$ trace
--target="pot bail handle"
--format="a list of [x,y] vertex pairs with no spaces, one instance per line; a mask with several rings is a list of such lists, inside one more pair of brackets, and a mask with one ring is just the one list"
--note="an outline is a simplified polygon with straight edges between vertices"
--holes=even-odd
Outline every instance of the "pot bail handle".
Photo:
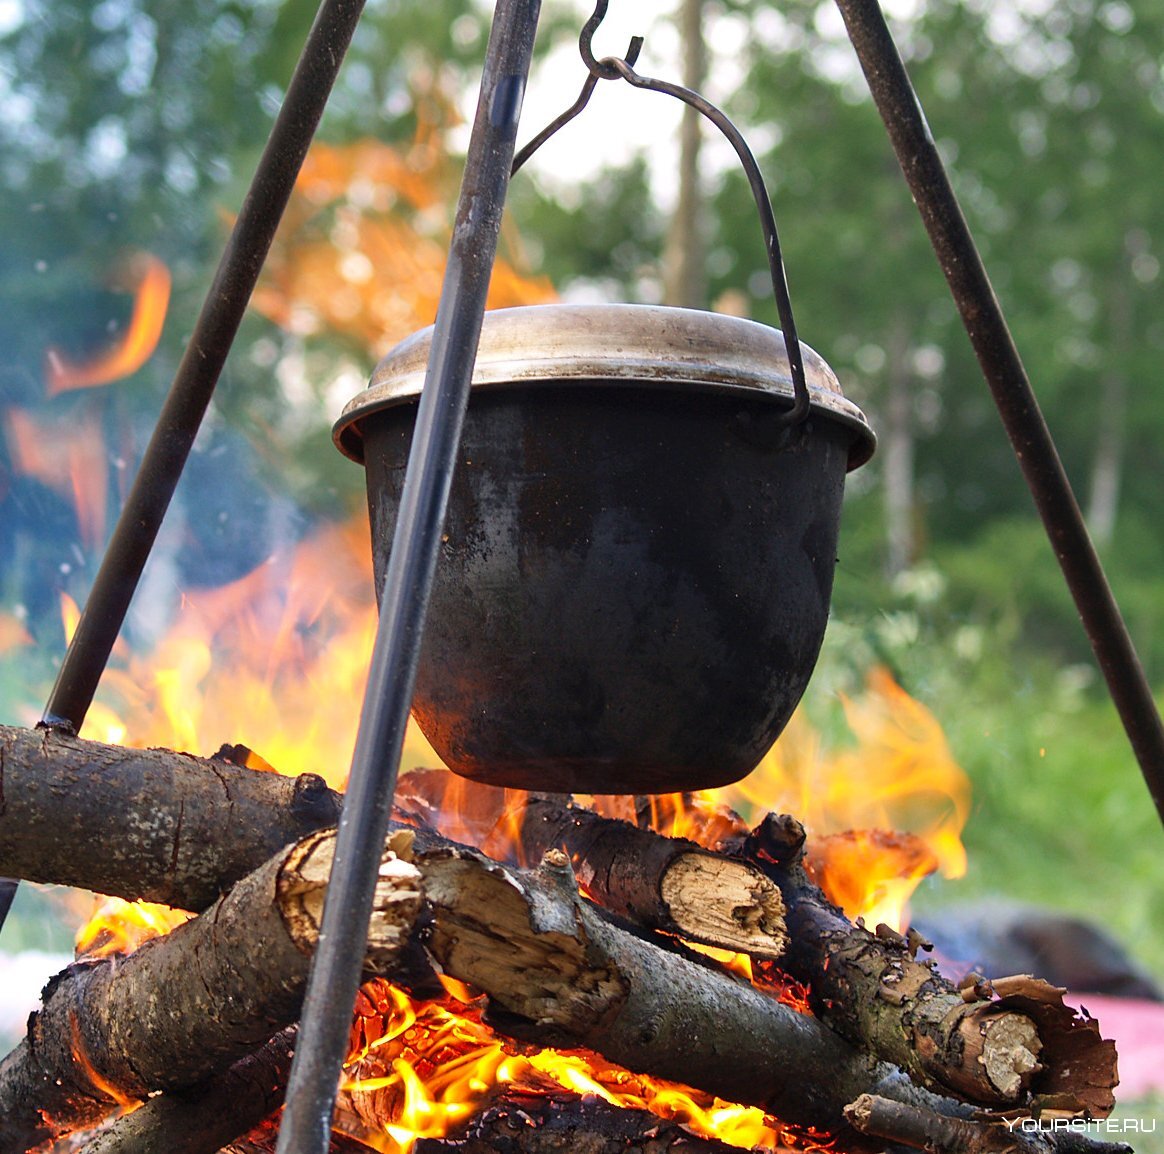
[[810,400],[800,343],[797,334],[774,214],[762,174],[751,150],[742,135],[726,114],[699,94],[680,85],[639,74],[633,69],[645,40],[640,36],[632,37],[625,57],[594,58],[591,39],[607,13],[609,0],[596,0],[595,10],[583,27],[579,39],[579,51],[589,73],[575,102],[516,153],[511,170],[511,176],[554,134],[584,110],[599,80],[623,79],[634,87],[669,95],[694,108],[717,127],[732,145],[743,168],[753,195],[762,227],[776,307],[784,337],[794,392],[793,406],[779,416],[780,424],[788,426],[801,424],[808,417]]

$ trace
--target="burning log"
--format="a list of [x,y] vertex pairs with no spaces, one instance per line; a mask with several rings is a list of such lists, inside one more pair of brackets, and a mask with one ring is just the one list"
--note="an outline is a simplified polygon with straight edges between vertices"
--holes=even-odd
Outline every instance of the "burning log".
[[[201,1082],[257,1048],[297,1017],[315,943],[334,843],[332,832],[315,833],[271,858],[206,913],[123,958],[73,964],[51,981],[44,993],[42,1009],[30,1018],[28,1035],[0,1066],[0,1150],[21,1150],[100,1120],[115,1106],[136,1101],[157,1090],[178,1089]],[[422,905],[417,871],[386,852],[368,942],[369,968],[387,969],[400,954]]]
[[[488,816],[496,823],[512,826],[524,861],[538,862],[549,849],[563,848],[572,859],[581,888],[598,904],[649,929],[656,929],[720,948],[763,958],[779,958],[787,946],[783,901],[778,887],[759,869],[743,861],[715,854],[685,838],[667,837],[624,821],[609,820],[558,795],[523,794],[521,820],[508,823],[501,807],[504,795],[511,792],[458,783],[459,794],[471,793],[478,808],[496,810]],[[396,800],[436,828],[449,775],[443,771],[413,771],[400,780]]]
[[[41,881],[79,885],[129,897],[148,896],[192,909],[264,860],[272,827],[289,840],[310,823],[326,824],[340,801],[316,779],[292,779],[163,751],[141,752],[29,731],[2,729],[0,735],[4,787],[0,807],[0,871]],[[798,871],[793,850],[769,829],[726,848],[765,871],[782,888],[794,945],[782,965],[812,982],[819,1012],[863,1050],[896,1057],[919,1080],[945,1088],[943,1061],[967,1062],[964,1031],[950,1030],[946,1047],[932,1042],[950,1022],[991,1022],[1003,1010],[1033,1018],[1035,998],[1006,991],[1013,1003],[972,1004],[911,955],[908,943],[870,934],[848,923]],[[1038,1019],[1044,1049],[1038,1058],[1047,1068],[1032,1085],[1041,1093],[1053,1075],[1053,1105],[1103,1116],[1110,1107],[1114,1070],[1110,1044],[1101,1043],[1093,1023],[1079,1030],[1070,1011],[1060,1008],[1070,1021],[1050,1047],[1042,1020]],[[798,1061],[800,1034],[810,1033],[809,1049],[835,1040],[814,1021],[794,1014],[788,1038],[771,1043],[798,1072],[793,1082],[810,1079],[815,1065]],[[688,1034],[704,1027],[689,1026],[658,1046],[673,1049],[662,1065],[685,1082],[695,1082],[699,1069],[685,1060]],[[817,1067],[821,1085],[846,1084],[823,1111],[807,1110],[837,1122],[843,1104],[872,1087],[855,1075],[848,1083]],[[91,836],[111,812],[149,813],[151,820],[127,822],[120,846],[108,847]],[[740,1009],[739,1036],[724,1036],[720,1066],[735,1064],[739,1037],[753,1038],[751,1011]],[[685,989],[688,973],[712,973],[684,958],[694,968],[658,991],[663,1007]],[[628,956],[647,948],[640,965],[648,971],[665,951],[636,938]],[[873,1060],[842,1045],[842,1068],[871,1070]],[[592,1031],[587,1044],[610,1054],[598,1020],[576,1024]],[[575,897],[559,914],[599,916]],[[617,1046],[631,1065],[638,1061],[632,1037]],[[493,1002],[513,1015],[501,978]],[[750,999],[756,992],[732,983],[733,998]],[[462,978],[479,984],[478,967],[466,965]],[[1010,1044],[995,1047],[1004,1056],[1017,1048],[1010,1034]],[[810,1104],[821,1092],[815,1086],[804,1093]],[[715,1019],[719,1010],[709,1002],[703,1011]],[[739,1100],[739,1086],[733,1080],[729,1096]],[[979,1074],[972,1054],[970,1075]],[[955,1084],[958,1097],[972,1096]]]
[[213,1154],[264,1122],[282,1103],[297,1031],[295,1027],[288,1027],[255,1052],[235,1063],[225,1073],[186,1089],[152,1097],[139,1108],[107,1125],[81,1149],[81,1154],[192,1154]]
[[810,986],[814,1012],[842,1035],[904,1069],[920,1085],[991,1107],[1014,1105],[1032,1095],[1034,1107],[1105,1117],[1112,1110],[1117,1079],[1115,1043],[1101,1038],[1096,1021],[1080,1018],[1063,1001],[1063,991],[1029,978],[985,983],[960,991],[931,965],[916,958],[922,939],[903,937],[882,926],[874,933],[849,922],[809,880],[800,861],[805,832],[793,818],[770,816],[740,844],[728,846],[763,868],[780,887],[788,910],[790,945],[781,969]]
[[[275,1154],[278,1140],[278,1118],[273,1116],[262,1125],[214,1154]],[[328,1154],[371,1154],[378,1149],[338,1131],[333,1131],[328,1148]],[[212,1154],[210,1150],[205,1154]]]

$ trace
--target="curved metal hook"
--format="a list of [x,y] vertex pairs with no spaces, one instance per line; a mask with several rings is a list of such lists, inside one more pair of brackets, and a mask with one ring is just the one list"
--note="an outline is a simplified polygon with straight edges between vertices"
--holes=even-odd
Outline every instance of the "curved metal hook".
[[619,79],[622,74],[617,66],[621,63],[633,68],[644,43],[643,37],[635,36],[631,38],[625,58],[621,61],[611,57],[596,60],[591,45],[593,34],[605,16],[608,8],[608,0],[597,0],[595,11],[584,25],[579,38],[579,52],[589,72],[576,101],[542,130],[515,154],[511,170],[512,177],[536,151],[561,128],[581,113],[587,105],[599,79]]
[[[597,0],[594,12],[584,25],[579,38],[579,50],[583,60],[591,74],[600,79],[618,79],[621,74],[617,68],[618,58],[608,57],[597,60],[594,56],[592,48],[593,35],[607,14],[608,8],[608,0]],[[645,40],[640,36],[634,36],[631,40],[624,61],[633,67]]]
[[574,104],[539,133],[516,154],[510,174],[515,173],[543,143],[584,109],[600,79],[624,79],[634,87],[670,95],[693,107],[716,126],[732,145],[745,171],[761,221],[776,305],[785,341],[794,393],[793,407],[781,415],[780,424],[789,426],[801,423],[808,416],[810,400],[772,206],[761,171],[743,136],[723,112],[699,94],[682,86],[638,74],[633,69],[644,42],[641,36],[632,37],[625,58],[607,57],[596,59],[592,49],[592,38],[608,11],[609,0],[596,0],[595,10],[583,26],[579,39],[579,51],[589,73]]

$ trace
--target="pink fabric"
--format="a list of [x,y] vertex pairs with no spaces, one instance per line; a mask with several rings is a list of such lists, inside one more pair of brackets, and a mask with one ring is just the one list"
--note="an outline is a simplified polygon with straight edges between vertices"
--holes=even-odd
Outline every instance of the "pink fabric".
[[1084,1007],[1099,1023],[1102,1036],[1116,1040],[1120,1083],[1116,1090],[1117,1103],[1132,1101],[1153,1091],[1164,1092],[1164,1003],[1099,995],[1069,994],[1066,1001],[1077,1008]]

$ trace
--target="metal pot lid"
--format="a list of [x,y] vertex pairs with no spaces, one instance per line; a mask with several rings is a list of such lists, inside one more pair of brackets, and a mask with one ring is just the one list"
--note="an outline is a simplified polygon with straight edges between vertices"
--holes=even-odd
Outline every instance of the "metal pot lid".
[[[621,304],[597,305],[550,304],[486,311],[471,386],[478,390],[588,382],[598,387],[655,387],[767,395],[793,402],[793,386],[782,332],[746,319],[700,311],[660,306]],[[432,325],[400,343],[377,364],[368,388],[346,405],[332,432],[336,445],[347,457],[363,463],[363,445],[359,422],[368,415],[418,398],[425,379],[433,330]],[[854,433],[848,463],[850,471],[870,459],[876,438],[862,410],[844,396],[834,372],[814,350],[801,343],[812,413],[842,423]]]

